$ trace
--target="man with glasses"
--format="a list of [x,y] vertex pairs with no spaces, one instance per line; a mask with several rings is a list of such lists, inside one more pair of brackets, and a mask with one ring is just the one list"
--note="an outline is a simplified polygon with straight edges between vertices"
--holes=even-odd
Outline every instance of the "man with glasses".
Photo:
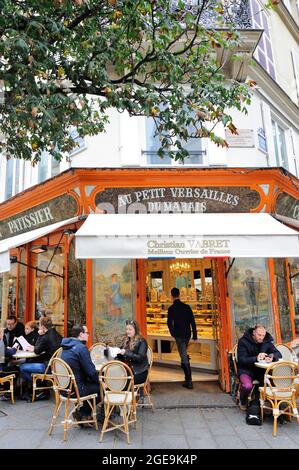
[[[80,396],[84,396],[97,393],[97,403],[100,399],[100,392],[99,377],[94,364],[93,363],[86,345],[89,333],[87,328],[85,325],[81,326],[76,325],[72,327],[71,333],[71,337],[63,339],[61,345],[63,349],[61,357],[70,367],[74,373]],[[74,418],[79,421],[83,419],[91,414],[91,409],[88,403],[84,402],[83,406],[77,411],[73,413]]]

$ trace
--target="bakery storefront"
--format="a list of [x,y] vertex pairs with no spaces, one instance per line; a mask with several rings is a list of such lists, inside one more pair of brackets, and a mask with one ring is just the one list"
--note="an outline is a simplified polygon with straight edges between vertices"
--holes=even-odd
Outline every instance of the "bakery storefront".
[[73,323],[86,323],[92,334],[90,342],[103,341],[116,344],[118,336],[123,333],[126,319],[136,318],[154,351],[154,362],[161,365],[176,366],[180,363],[176,346],[167,329],[167,310],[170,304],[170,289],[175,286],[180,288],[182,300],[191,305],[197,326],[198,340],[190,343],[191,367],[212,374],[217,373],[223,390],[230,391],[228,352],[246,328],[262,322],[278,342],[290,342],[299,337],[299,244],[298,240],[299,198],[299,181],[281,169],[71,169],[50,180],[29,189],[0,205],[0,293],[1,323],[10,314],[16,314],[21,321],[37,319],[45,312],[51,316],[56,327],[66,335]]

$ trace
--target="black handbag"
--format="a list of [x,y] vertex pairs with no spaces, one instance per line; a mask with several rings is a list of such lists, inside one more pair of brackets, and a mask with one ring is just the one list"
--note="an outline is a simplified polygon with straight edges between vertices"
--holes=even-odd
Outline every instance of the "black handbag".
[[246,412],[246,423],[249,425],[256,425],[260,426],[262,425],[262,421],[260,413],[260,409],[259,405],[255,404],[251,404],[248,408]]

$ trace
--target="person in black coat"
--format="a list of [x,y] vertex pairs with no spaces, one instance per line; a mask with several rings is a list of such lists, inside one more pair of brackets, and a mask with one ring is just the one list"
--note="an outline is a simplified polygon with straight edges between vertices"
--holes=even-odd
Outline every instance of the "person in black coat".
[[5,375],[4,372],[9,372],[9,368],[6,364],[8,358],[9,359],[17,352],[17,348],[9,347],[5,346],[4,337],[4,331],[1,327],[0,330],[0,372],[4,373],[0,375]]
[[258,380],[262,385],[265,370],[262,369],[255,366],[255,362],[264,361],[270,364],[272,361],[276,361],[282,357],[280,352],[274,347],[272,336],[268,333],[263,325],[258,324],[253,328],[248,329],[240,339],[238,343],[237,356],[238,377],[239,376],[241,385],[240,390],[240,405],[241,409],[246,409],[247,399],[253,385],[253,380]]
[[185,375],[185,381],[182,385],[189,389],[193,389],[190,361],[189,355],[187,353],[187,349],[191,336],[191,330],[192,328],[193,339],[196,340],[197,336],[196,326],[193,312],[190,306],[180,301],[180,292],[178,288],[171,288],[171,295],[174,303],[168,309],[168,316],[167,323],[171,336],[174,337],[177,345],[181,360],[181,366]]
[[4,336],[3,340],[6,347],[12,347],[14,342],[15,337],[24,336],[24,327],[23,323],[17,321],[17,320],[16,316],[12,315],[11,315],[7,317],[6,324],[7,327],[4,331]]
[[33,346],[35,345],[39,337],[38,329],[36,326],[36,322],[34,321],[30,321],[25,324],[25,333],[24,337],[29,344]]
[[147,378],[149,365],[148,363],[147,352],[148,346],[146,340],[142,337],[140,333],[140,329],[138,323],[134,320],[126,320],[126,334],[122,343],[120,353],[117,358],[122,360],[130,366],[133,372],[134,378],[134,384],[141,384],[145,382]]
[[[35,344],[27,347],[27,351],[33,352],[39,356],[34,358],[34,362],[27,362],[20,365],[20,369],[21,375],[25,381],[23,388],[24,392],[23,397],[26,400],[31,400],[31,392],[30,390],[32,382],[31,373],[44,373],[51,358],[54,353],[61,345],[62,336],[55,329],[50,318],[41,318],[39,324],[39,328],[38,332],[39,336]],[[48,398],[50,397],[49,389],[37,395],[37,399]]]
[[[91,359],[90,354],[86,346],[89,333],[86,326],[78,326],[76,325],[72,327],[71,334],[71,338],[63,338],[61,345],[63,349],[61,357],[70,367],[74,373],[80,396],[84,396],[96,393],[97,395],[97,404],[100,400],[100,386],[98,373]],[[75,419],[80,420],[85,419],[82,417],[90,415],[91,410],[88,403],[86,401],[78,412],[77,410],[73,415]]]

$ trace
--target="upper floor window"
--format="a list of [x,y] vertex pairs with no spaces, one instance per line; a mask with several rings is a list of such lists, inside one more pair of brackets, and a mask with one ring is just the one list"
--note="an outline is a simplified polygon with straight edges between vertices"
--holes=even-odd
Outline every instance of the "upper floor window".
[[44,151],[41,156],[41,158],[38,164],[38,183],[39,183],[47,179],[48,177],[49,172],[48,170],[49,164],[48,159],[49,161],[49,154],[45,151]]
[[290,0],[283,0],[283,2],[284,4],[291,14],[292,14],[291,3],[290,5]]
[[252,15],[253,24],[253,28],[263,29],[264,31],[260,40],[257,46],[254,56],[260,64],[269,74],[275,80],[275,73],[274,62],[271,43],[270,33],[268,23],[267,15],[258,0],[253,0],[250,2]]
[[86,149],[86,143],[84,138],[80,137],[78,132],[76,128],[72,128],[70,131],[70,135],[74,141],[75,141],[76,145],[73,150],[69,152],[69,156],[71,156],[75,155],[79,152],[85,149]]
[[297,95],[298,101],[299,103],[299,54],[297,51],[293,50],[292,53],[292,59],[294,71],[294,75],[297,91]]
[[15,176],[14,183],[14,194],[17,194],[20,190],[19,186],[20,184],[20,161],[19,159],[15,159],[15,165],[14,172]]
[[[163,159],[158,155],[158,151],[161,146],[160,136],[156,134],[156,126],[153,118],[146,118],[145,123],[145,149],[142,150],[143,164],[146,165],[168,166],[177,165],[203,165],[207,162],[205,157],[206,153],[203,146],[203,139],[195,138],[189,138],[186,142],[182,142],[182,146],[189,152],[189,156],[185,158],[184,163],[175,160],[165,153]],[[192,133],[191,128],[188,133]]]
[[272,121],[272,128],[276,160],[277,166],[281,166],[287,169],[288,169],[288,163],[286,143],[286,138],[285,131],[279,123],[273,120]]
[[60,172],[60,162],[57,160],[52,156],[51,157],[51,177],[53,177],[59,174]]
[[13,158],[11,158],[7,160],[6,167],[6,176],[5,195],[5,199],[6,199],[10,198],[13,194],[13,178],[14,166],[14,162]]

